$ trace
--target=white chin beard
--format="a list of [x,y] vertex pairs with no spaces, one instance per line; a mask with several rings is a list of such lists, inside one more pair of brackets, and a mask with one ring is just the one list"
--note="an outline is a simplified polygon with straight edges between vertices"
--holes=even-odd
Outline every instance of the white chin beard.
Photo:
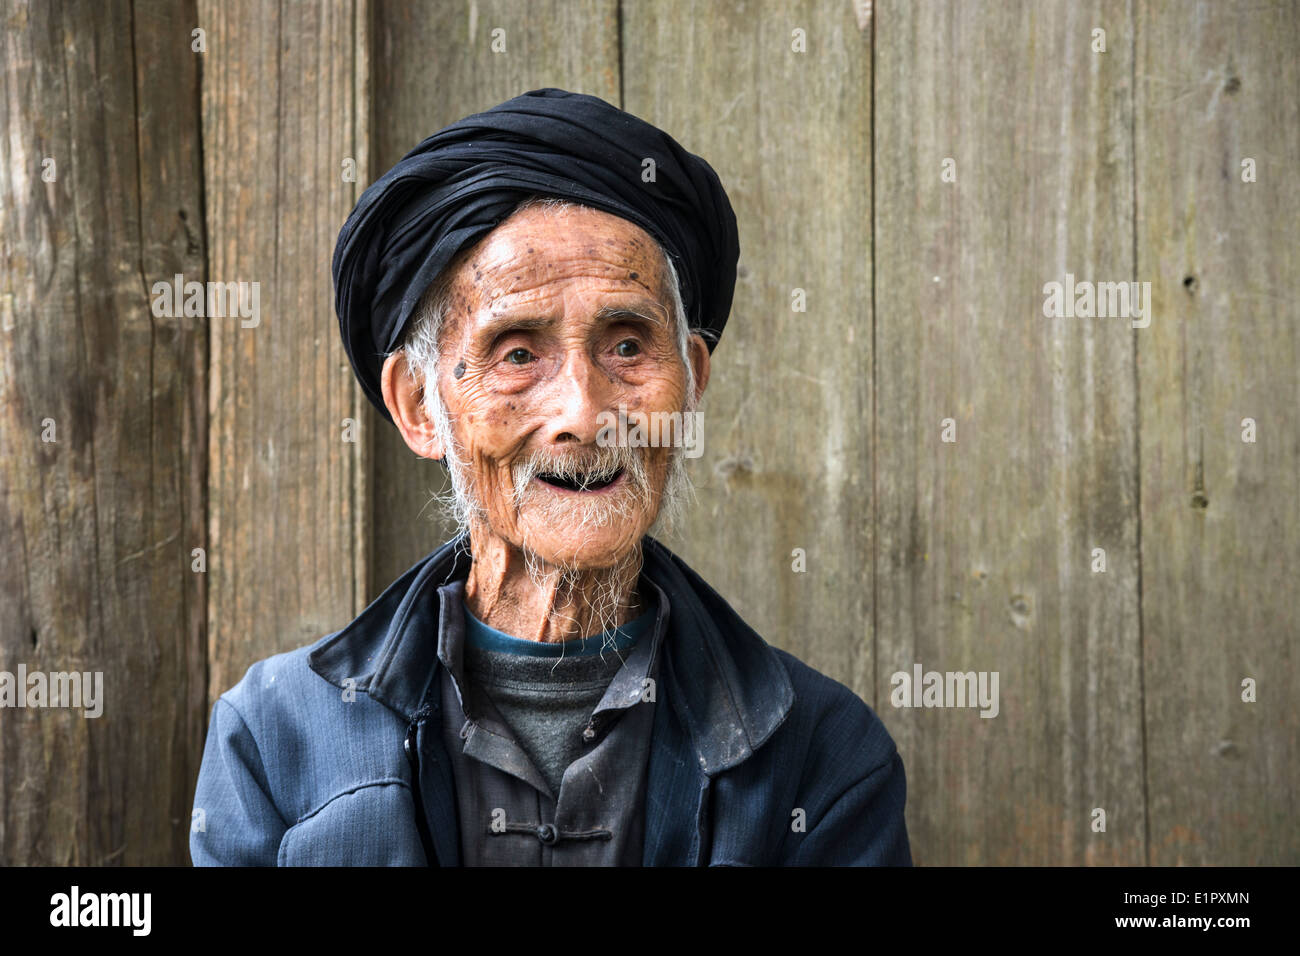
[[525,538],[522,550],[525,566],[530,579],[539,590],[556,589],[555,606],[573,605],[569,613],[557,610],[551,612],[551,624],[561,630],[567,630],[585,622],[582,633],[573,636],[585,637],[608,632],[618,625],[625,611],[632,606],[636,582],[642,562],[642,553],[639,541],[611,566],[585,570],[542,559],[529,545]]
[[[587,622],[583,637],[610,631],[618,624],[622,612],[631,607],[643,558],[640,535],[615,563],[607,567],[582,569],[571,563],[544,560],[533,548],[525,535],[521,549],[529,578],[540,590],[555,585],[562,603],[576,602],[573,615],[553,611],[553,624],[574,626],[583,617]],[[552,525],[579,521],[578,531],[602,529],[617,520],[631,520],[639,508],[638,495],[643,499],[651,495],[646,469],[629,468],[624,487],[616,495],[583,502],[579,499],[571,502],[534,488],[516,489],[515,503],[516,515],[522,506],[563,509],[557,514],[538,516]],[[674,534],[688,501],[695,495],[685,464],[684,448],[672,449],[656,516],[647,532],[656,536]],[[461,532],[467,532],[476,520],[491,528],[487,512],[478,501],[468,467],[449,454],[447,463],[453,489],[443,500],[448,505]]]

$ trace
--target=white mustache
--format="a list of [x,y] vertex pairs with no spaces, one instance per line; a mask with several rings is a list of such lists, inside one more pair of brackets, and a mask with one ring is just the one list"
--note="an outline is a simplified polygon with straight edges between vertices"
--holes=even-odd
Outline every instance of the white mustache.
[[639,449],[626,446],[594,446],[583,450],[559,455],[538,450],[511,468],[516,501],[522,500],[530,493],[532,480],[541,475],[553,476],[575,484],[583,485],[610,481],[622,471],[626,474],[632,490],[647,494],[649,490],[649,478],[644,459]]

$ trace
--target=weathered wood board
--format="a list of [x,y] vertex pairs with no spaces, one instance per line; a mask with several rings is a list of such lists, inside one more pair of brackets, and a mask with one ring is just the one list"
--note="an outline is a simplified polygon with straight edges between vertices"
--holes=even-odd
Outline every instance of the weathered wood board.
[[[1128,282],[1133,275],[1132,27],[1124,3],[877,4],[875,98],[877,701],[906,761],[909,786],[908,820],[917,862],[947,864],[1141,863],[1144,859],[1134,328],[1123,318],[1047,318],[1044,284],[1067,279]],[[893,708],[891,676],[919,664],[927,671],[999,673],[999,713],[987,719],[971,708]],[[1093,29],[1107,32],[1107,52],[1093,52]],[[1105,810],[1106,832],[1092,831],[1095,809]],[[1106,571],[1094,571],[1097,548],[1105,550]]]
[[[1137,246],[1139,275],[1152,283],[1155,303],[1153,324],[1138,333],[1141,408],[1142,594],[1151,864],[1300,864],[1300,661],[1300,603],[1294,594],[1300,566],[1300,111],[1300,8],[1293,3],[1225,4],[1206,2],[1137,4]],[[1243,702],[1245,679],[1256,681],[1256,702]],[[1254,160],[1253,182],[1246,182],[1245,160]]]
[[152,314],[150,286],[179,272],[204,279],[197,63],[189,47],[192,4],[7,2],[0,6],[4,91],[0,98],[0,672],[85,675],[81,707],[54,707],[52,675],[43,709],[0,709],[0,865],[160,865],[186,862],[193,786],[201,755],[206,707],[204,644],[205,577],[190,570],[190,550],[204,542],[207,332],[201,321]]
[[[205,1],[199,4],[200,25],[208,32],[203,77],[203,128],[211,280],[259,284],[260,315],[212,320],[210,405],[211,437],[208,558],[209,696],[212,700],[237,682],[255,660],[309,643],[347,623],[363,605],[367,581],[366,446],[372,432],[340,340],[333,304],[330,263],[337,234],[368,176],[368,132],[363,126],[365,99],[367,7],[362,1],[313,4]],[[357,163],[355,182],[344,179],[347,160]]]

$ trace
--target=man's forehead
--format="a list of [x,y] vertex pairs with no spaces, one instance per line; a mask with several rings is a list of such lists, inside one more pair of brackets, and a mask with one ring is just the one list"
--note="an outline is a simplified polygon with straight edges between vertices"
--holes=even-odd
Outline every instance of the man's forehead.
[[624,265],[637,258],[653,265],[659,254],[655,241],[640,227],[625,219],[584,207],[573,207],[557,210],[534,207],[522,210],[509,218],[487,235],[467,263],[471,271],[484,273],[503,268],[513,268],[523,261],[538,265],[571,259],[612,260],[611,264]]
[[667,311],[660,298],[668,286],[661,250],[645,231],[627,220],[583,208],[577,216],[565,216],[570,210],[547,214],[538,209],[525,209],[491,232],[458,269],[456,281],[476,312],[484,309],[495,315],[553,298],[561,281],[576,278],[592,279],[635,311],[637,305],[655,315]]

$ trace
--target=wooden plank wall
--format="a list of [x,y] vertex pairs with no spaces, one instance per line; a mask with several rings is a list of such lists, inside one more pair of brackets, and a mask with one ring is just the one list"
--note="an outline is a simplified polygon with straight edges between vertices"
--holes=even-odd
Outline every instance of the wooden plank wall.
[[189,4],[31,3],[12,0],[0,6],[4,84],[0,113],[0,671],[102,673],[101,716],[66,709],[0,710],[0,864],[92,865],[179,862],[187,857],[190,811],[205,729],[204,576],[190,572],[190,550],[204,542],[207,329],[185,319],[152,316],[150,287],[178,273],[203,281],[204,251],[197,63],[189,48],[194,12]]
[[[1028,2],[992,4],[904,4],[884,8],[877,25],[876,163],[877,327],[878,700],[904,755],[911,788],[926,796],[909,807],[919,862],[1019,864],[1138,863],[1143,859],[1143,827],[1134,332],[1127,320],[1044,318],[1042,286],[1071,274],[1099,282],[1133,278],[1131,55],[1125,6]],[[891,709],[890,674],[924,670],[999,672],[1000,711],[994,719],[963,709]],[[1110,28],[1106,54],[1090,52],[1092,26]],[[1092,809],[1106,810],[1107,831],[1092,834]],[[1092,573],[1093,548],[1105,549],[1107,572]],[[945,419],[955,425],[955,442],[942,440]],[[955,183],[942,176],[947,159],[955,160]]]
[[[0,862],[186,863],[189,807],[209,705],[258,658],[310,642],[340,626],[449,533],[429,498],[446,480],[372,413],[352,381],[333,315],[329,262],[338,229],[367,182],[443,124],[541,85],[595,93],[662,126],[719,170],[740,218],[742,254],[735,304],[705,401],[705,456],[691,463],[698,521],[670,542],[768,639],[847,684],[880,712],[906,759],[913,857],[932,864],[1297,863],[1297,604],[1289,581],[1300,562],[1299,188],[1300,7],[1284,2],[944,2],[593,0],[357,0],[35,5],[7,0],[0,149],[0,535],[0,668],[103,668],[114,708],[97,722],[51,713],[0,714]],[[151,319],[148,284],[173,275],[261,283],[260,325]],[[891,707],[892,673],[924,669],[998,671],[1000,713]],[[1151,282],[1152,324],[1043,316],[1043,285],[1078,280]],[[61,157],[55,183],[39,181],[43,156]],[[189,51],[192,26],[207,30],[207,54]],[[207,574],[190,572],[191,547],[206,548]],[[39,441],[44,417],[58,421],[59,444]],[[1258,702],[1242,702],[1242,679],[1256,679]],[[1242,418],[1257,422],[1257,442],[1242,442]],[[139,749],[140,739],[167,741],[165,755]],[[1257,182],[1241,181],[1244,158],[1256,160]]]
[[[282,4],[269,0],[201,1],[198,12],[210,45],[203,61],[203,120],[210,273],[215,281],[259,282],[261,313],[256,325],[230,320],[214,321],[211,336],[208,655],[210,700],[234,685],[255,660],[317,640],[351,619],[367,586],[366,448],[374,428],[341,347],[334,313],[330,264],[338,231],[370,176],[364,119],[368,16],[364,0]],[[345,181],[343,163],[350,158],[358,163],[357,181]]]
[[[1153,282],[1156,321],[1137,336],[1141,393],[1142,589],[1151,863],[1156,864],[1253,863],[1300,863],[1300,737],[1296,703],[1300,698],[1300,603],[1295,594],[1300,558],[1300,185],[1296,178],[1300,135],[1300,6],[1286,2],[1250,5],[1161,3],[1137,6],[1137,273]],[[1257,681],[1257,702],[1242,702],[1242,680]],[[1243,442],[1243,419],[1256,422],[1256,442]],[[1243,182],[1245,159],[1256,161],[1256,182]]]

